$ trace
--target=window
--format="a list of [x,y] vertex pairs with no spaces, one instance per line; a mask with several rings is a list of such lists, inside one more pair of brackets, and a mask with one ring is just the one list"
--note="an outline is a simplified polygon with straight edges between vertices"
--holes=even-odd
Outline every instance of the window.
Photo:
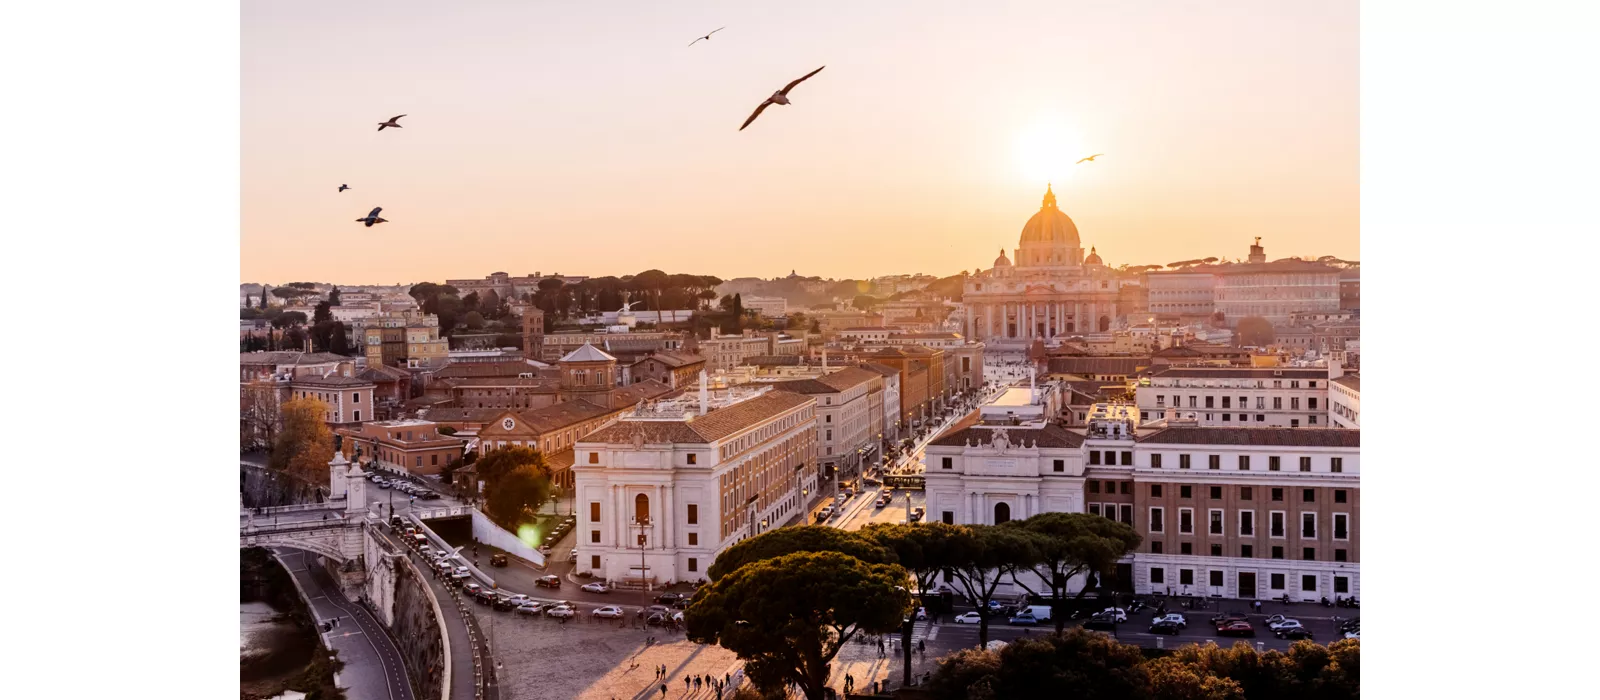
[[1349,515],[1345,513],[1335,513],[1333,516],[1333,538],[1336,540],[1345,540],[1349,539],[1348,526]]
[[1163,543],[1158,540],[1153,540],[1151,543],[1151,553],[1155,554],[1159,554],[1163,553]]
[[436,453],[431,455],[431,466],[438,466],[438,456],[440,456]]
[[1299,397],[1291,397],[1290,404],[1292,410],[1299,410]]
[[1064,472],[1064,460],[1058,459],[1053,460],[1053,471],[1059,473]]
[[1271,511],[1269,514],[1269,536],[1275,538],[1281,538],[1285,537],[1285,523],[1286,515],[1284,511]]
[[953,458],[949,457],[941,457],[941,465],[942,469],[953,469]]
[[1311,547],[1303,547],[1302,559],[1308,561],[1315,561],[1315,548]]
[[1092,450],[1088,452],[1089,462],[1090,465],[1100,465],[1100,452]]
[[1186,454],[1179,454],[1179,469],[1190,469],[1190,455]]
[[1214,397],[1210,396],[1206,396],[1204,404],[1205,408],[1214,408]]
[[1253,546],[1249,544],[1241,545],[1240,556],[1243,558],[1253,558]]
[[599,530],[591,530],[591,536],[590,541],[597,544],[601,542],[601,534]]
[[1106,481],[1104,484],[1104,489],[1105,493],[1109,495],[1116,493],[1116,482]]
[[697,558],[692,557],[688,559],[688,571],[692,572],[696,572],[698,570],[697,566],[698,566]]
[[1193,532],[1193,509],[1189,508],[1180,508],[1180,515],[1179,532],[1182,534],[1189,534]]
[[1282,401],[1281,397],[1273,397],[1273,410],[1282,410]]
[[998,525],[1003,524],[1010,521],[1010,506],[1004,502],[995,504],[994,511],[994,517],[993,524]]
[[1211,544],[1210,547],[1211,556],[1222,556],[1222,545],[1218,544]]
[[[1240,396],[1238,402],[1238,406],[1240,409],[1244,409],[1248,408],[1248,397],[1244,396]],[[1241,416],[1241,420],[1247,420],[1247,419]]]
[[1240,500],[1253,500],[1253,488],[1246,486],[1240,488]]
[[1317,410],[1317,399],[1313,397],[1307,399],[1308,405],[1308,410]]
[[1193,570],[1189,569],[1180,569],[1180,585],[1193,585],[1194,579],[1193,574]]
[[1284,548],[1281,546],[1273,546],[1271,549],[1271,558],[1280,560],[1284,558]]
[[1256,417],[1256,421],[1259,422],[1264,422],[1265,418],[1264,414],[1257,414]]
[[1316,520],[1316,512],[1302,512],[1302,538],[1315,538],[1317,535]]
[[1190,408],[1197,408],[1196,402],[1197,402],[1196,396],[1189,396],[1188,399]]
[[352,403],[359,404],[361,395],[360,392],[355,392],[353,395]]
[[1304,591],[1315,591],[1317,588],[1315,575],[1302,575],[1301,590]]
[[1334,591],[1336,594],[1345,593],[1349,593],[1349,581],[1347,577],[1343,576],[1334,576]]
[[1231,397],[1223,396],[1222,399],[1222,408],[1231,408]]
[[1104,453],[1104,463],[1107,465],[1113,465],[1117,464],[1116,452],[1107,449]]
[[1133,455],[1132,451],[1122,451],[1120,465],[1133,466]]
[[1192,485],[1180,485],[1180,497],[1185,499],[1192,498]]
[[1093,515],[1101,515],[1101,508],[1099,503],[1089,503],[1087,507],[1088,507],[1088,512]]
[[687,454],[686,460],[687,464],[692,465],[697,464],[697,455],[693,453]]
[[1285,586],[1285,575],[1280,573],[1275,573],[1270,575],[1270,588],[1273,590],[1283,590]]
[[1131,526],[1133,525],[1133,506],[1130,504],[1122,504],[1119,508],[1121,522]]
[[1280,501],[1280,502],[1284,500],[1284,490],[1280,487],[1275,487],[1271,489],[1271,501]]
[[1220,509],[1209,509],[1209,530],[1210,534],[1223,534],[1223,511]]
[[687,504],[687,524],[693,525],[698,524],[698,504]]
[[946,524],[954,524],[954,511],[942,511],[942,522]]
[[634,500],[635,508],[635,512],[634,517],[637,522],[645,522],[650,519],[649,498],[646,494],[638,494]]
[[1160,567],[1151,567],[1149,575],[1150,584],[1164,584],[1164,569]]
[[1162,497],[1162,484],[1152,484],[1150,487],[1150,496],[1153,498],[1158,498]]
[[1347,491],[1343,489],[1336,489],[1334,492],[1334,503],[1347,503]]
[[1132,495],[1132,481],[1125,481],[1120,483],[1120,493],[1124,495]]
[[1302,489],[1302,498],[1303,502],[1310,503],[1315,502],[1315,489],[1310,488]]
[[1164,510],[1160,507],[1150,507],[1150,513],[1149,530],[1153,533],[1160,533],[1164,531]]
[[1318,425],[1318,415],[1310,415],[1308,420],[1309,425]]
[[1269,456],[1269,471],[1281,471],[1281,458],[1278,456]]
[[361,421],[361,414],[360,410],[354,410],[354,419],[357,423]]
[[1209,489],[1209,498],[1219,500],[1223,498],[1222,487],[1220,486],[1211,486]]
[[591,502],[589,505],[590,522],[600,522],[601,519],[600,514],[600,502]]
[[1150,457],[1150,464],[1151,468],[1158,469],[1162,467],[1161,462],[1161,454],[1151,454]]
[[1156,395],[1156,407],[1160,408],[1164,407],[1165,395]]
[[1214,470],[1220,469],[1220,455],[1208,455],[1208,468]]
[[831,429],[825,431],[826,435],[825,438],[828,442],[833,440],[833,432]]
[[1209,573],[1209,585],[1216,587],[1220,587],[1224,585],[1224,572],[1219,570],[1211,570]]
[[599,460],[599,455],[595,452],[591,452],[588,456],[588,464],[598,464]]
[[1240,533],[1241,536],[1254,536],[1254,528],[1253,511],[1239,511]]
[[1192,543],[1188,542],[1181,542],[1180,545],[1180,554],[1185,555],[1192,555]]
[[1100,493],[1100,482],[1095,480],[1091,480],[1087,482],[1089,493],[1094,494]]
[[825,414],[825,423],[831,423],[832,421],[832,416],[831,414],[827,414],[826,416]]
[[1333,457],[1330,459],[1331,471],[1334,473],[1342,473],[1342,457]]
[[1243,471],[1244,470],[1250,470],[1250,457],[1247,455],[1240,455],[1238,458],[1238,469]]
[[1259,397],[1259,395],[1256,399],[1256,404],[1255,406],[1256,410],[1264,410],[1264,397]]
[[601,557],[598,555],[592,555],[591,558],[591,569],[601,569]]
[[692,532],[687,534],[688,540],[688,546],[698,546],[698,534]]
[[1300,472],[1308,472],[1312,471],[1311,464],[1311,457],[1300,457],[1299,462]]
[[1348,561],[1348,550],[1342,548],[1338,549],[1335,549],[1334,556],[1334,561],[1339,562],[1344,562]]

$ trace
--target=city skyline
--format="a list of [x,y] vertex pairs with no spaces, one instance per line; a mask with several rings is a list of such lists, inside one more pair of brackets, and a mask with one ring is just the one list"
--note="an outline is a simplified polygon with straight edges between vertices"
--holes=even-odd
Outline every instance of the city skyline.
[[[1154,264],[1210,256],[1243,257],[1251,238],[1262,236],[1273,257],[1327,254],[1359,260],[1356,6],[1350,3],[1249,3],[1220,9],[1173,4],[1158,13],[1087,5],[1016,2],[981,8],[884,3],[865,8],[832,3],[776,11],[724,3],[635,8],[618,20],[593,10],[486,3],[444,9],[413,3],[322,7],[305,2],[243,5],[241,282],[316,280],[372,285],[537,271],[602,276],[656,269],[731,277],[806,274],[838,279],[921,272],[941,276],[988,267],[998,249],[1011,250],[1049,182],[1083,237],[1110,264]],[[738,125],[767,94],[820,65],[830,66],[741,133]],[[389,221],[371,229],[352,222],[376,205]],[[1044,42],[1016,40],[1040,27],[1061,27]],[[375,124],[402,112],[404,129],[377,131]],[[687,43],[724,24],[712,41]]]

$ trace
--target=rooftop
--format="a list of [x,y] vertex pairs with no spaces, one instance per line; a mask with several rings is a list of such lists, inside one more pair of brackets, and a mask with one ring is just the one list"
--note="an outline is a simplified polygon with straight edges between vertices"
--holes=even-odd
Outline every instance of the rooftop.
[[1359,448],[1359,430],[1334,428],[1297,428],[1263,427],[1259,428],[1179,426],[1160,428],[1137,437],[1138,443],[1260,446],[1290,446]]
[[296,377],[292,380],[293,384],[310,386],[339,387],[372,386],[373,382],[369,380],[337,375],[324,376]]
[[1260,379],[1283,378],[1309,379],[1324,378],[1329,374],[1326,368],[1318,367],[1306,368],[1284,367],[1270,367],[1258,368],[1238,366],[1216,367],[1186,366],[1184,367],[1166,367],[1155,370],[1149,375],[1153,378],[1243,378]]
[[309,353],[297,351],[259,351],[248,353],[240,353],[240,365],[310,365],[341,362],[354,360],[354,358],[330,353]]
[[931,446],[960,447],[991,444],[997,430],[1005,430],[1007,441],[1014,447],[1030,446],[1036,445],[1043,448],[1076,448],[1081,446],[1085,439],[1083,435],[1065,429],[1053,424],[1048,424],[1041,428],[1026,428],[1011,426],[991,426],[977,425],[943,435],[932,442]]
[[617,358],[596,348],[587,342],[580,347],[564,356],[559,361],[564,362],[614,362]]
[[754,388],[737,387],[716,392],[712,399],[713,409],[702,415],[697,415],[698,398],[690,399],[692,393],[673,401],[646,407],[641,411],[625,413],[619,422],[584,437],[581,442],[621,444],[631,443],[637,435],[649,443],[688,443],[707,444],[740,432],[758,423],[808,403],[815,403],[810,397],[766,387]]
[[1360,393],[1359,382],[1359,375],[1352,374],[1348,374],[1332,381],[1335,383],[1345,387],[1357,393]]

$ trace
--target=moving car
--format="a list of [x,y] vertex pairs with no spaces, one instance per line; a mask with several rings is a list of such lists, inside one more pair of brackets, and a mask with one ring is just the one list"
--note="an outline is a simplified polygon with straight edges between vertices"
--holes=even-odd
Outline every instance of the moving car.
[[671,608],[663,605],[650,605],[645,611],[646,615],[660,614],[664,616],[672,614]]
[[1186,619],[1184,615],[1179,613],[1170,613],[1163,615],[1158,615],[1152,620],[1152,625],[1164,622],[1174,624],[1180,629],[1186,629],[1187,625]]
[[580,587],[582,591],[594,593],[608,593],[609,591],[605,583],[601,582],[591,582]]
[[515,594],[508,596],[513,605],[518,606],[533,602],[526,594]]
[[603,618],[618,619],[624,616],[623,610],[619,606],[609,605],[595,609],[592,613],[592,617]]
[[1312,639],[1312,634],[1307,628],[1295,626],[1296,627],[1284,627],[1273,631],[1274,635],[1280,639]]
[[471,576],[470,570],[465,566],[457,566],[451,576],[457,579],[465,579]]
[[559,576],[553,575],[540,576],[535,582],[535,586],[540,587],[555,588],[559,589],[561,584],[561,580]]
[[1114,607],[1108,607],[1100,613],[1097,613],[1097,615],[1103,614],[1108,615],[1114,618],[1116,622],[1121,623],[1127,622],[1127,615],[1125,609]]
[[1152,623],[1149,630],[1150,633],[1155,634],[1175,635],[1179,634],[1183,627],[1171,620],[1163,618]]
[[513,602],[512,596],[502,594],[495,597],[492,604],[493,609],[498,610],[511,610],[517,607],[520,603]]
[[824,507],[818,512],[816,517],[818,522],[824,521],[831,517],[834,511],[833,506],[829,505]]
[[661,613],[656,613],[654,614],[650,614],[646,619],[646,626],[662,626],[666,624],[667,616]]
[[1110,630],[1115,629],[1115,625],[1117,621],[1114,615],[1103,613],[1096,613],[1087,619],[1083,624],[1084,629],[1105,630]]
[[1031,625],[1038,624],[1039,620],[1032,614],[1028,612],[1023,612],[1013,616],[1008,619],[1009,624],[1016,625]]
[[982,619],[980,614],[976,612],[968,612],[957,616],[954,618],[954,622],[962,624],[978,624]]
[[1217,634],[1225,636],[1255,637],[1255,632],[1253,626],[1247,621],[1239,620],[1224,623],[1217,626]]
[[571,605],[555,605],[546,610],[546,615],[550,617],[559,618],[568,618],[572,617],[576,614],[576,610]]
[[494,602],[496,598],[496,594],[492,591],[485,589],[480,589],[472,595],[477,602],[485,604],[490,604]]
[[659,595],[655,598],[655,602],[664,605],[671,605],[681,598],[685,598],[689,597],[685,594],[671,592],[667,592]]
[[478,591],[482,590],[480,584],[474,582],[470,583],[466,583],[463,589],[468,595],[475,595]]
[[1220,613],[1210,618],[1210,622],[1219,628],[1224,625],[1234,622],[1242,622],[1247,621],[1247,617],[1244,613],[1234,612],[1229,612],[1225,613]]
[[1268,628],[1273,631],[1298,628],[1304,628],[1298,619],[1285,619],[1274,622],[1268,622]]
[[543,604],[536,602],[528,602],[517,607],[514,611],[515,614],[528,615],[540,615],[543,611]]
[[506,554],[502,553],[496,553],[491,556],[490,562],[491,566],[500,567],[504,567],[508,565],[508,558]]

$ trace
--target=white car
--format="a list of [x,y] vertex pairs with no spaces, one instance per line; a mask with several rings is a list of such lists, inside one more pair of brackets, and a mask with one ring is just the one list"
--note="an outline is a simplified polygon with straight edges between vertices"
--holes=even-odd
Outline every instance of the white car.
[[619,606],[610,605],[598,608],[592,612],[592,616],[600,618],[605,618],[618,619],[624,617],[625,613]]
[[1154,625],[1163,622],[1170,622],[1177,625],[1181,628],[1186,628],[1187,624],[1185,616],[1178,613],[1167,613],[1169,614],[1155,616],[1151,624]]
[[927,612],[925,607],[918,607],[914,614],[914,619],[918,621],[922,621],[927,619]]
[[524,594],[515,594],[510,596],[508,600],[512,605],[517,606],[534,603],[534,601]]
[[516,614],[529,615],[540,615],[543,611],[543,604],[536,602],[529,602],[518,606],[514,611]]
[[1360,631],[1354,631],[1344,632],[1344,639],[1351,639],[1360,640]]
[[452,573],[452,576],[457,579],[462,579],[469,578],[471,575],[470,570],[465,566],[457,566]]
[[976,624],[980,622],[983,616],[976,612],[968,612],[957,616],[954,618],[954,622],[962,624]]
[[550,608],[546,611],[546,616],[557,618],[571,618],[577,613],[573,607],[565,605],[557,605]]
[[582,591],[596,593],[605,593],[609,592],[604,582],[591,582],[580,587]]
[[1283,619],[1276,621],[1269,621],[1268,626],[1270,630],[1277,631],[1295,628],[1302,628],[1302,624],[1296,619]]
[[1266,618],[1264,622],[1269,628],[1275,630],[1283,623],[1293,621],[1297,625],[1299,624],[1297,620],[1293,620],[1282,614],[1275,614]]
[[1109,607],[1101,612],[1101,614],[1110,616],[1114,618],[1116,622],[1121,623],[1127,622],[1127,617],[1126,612],[1123,608]]

